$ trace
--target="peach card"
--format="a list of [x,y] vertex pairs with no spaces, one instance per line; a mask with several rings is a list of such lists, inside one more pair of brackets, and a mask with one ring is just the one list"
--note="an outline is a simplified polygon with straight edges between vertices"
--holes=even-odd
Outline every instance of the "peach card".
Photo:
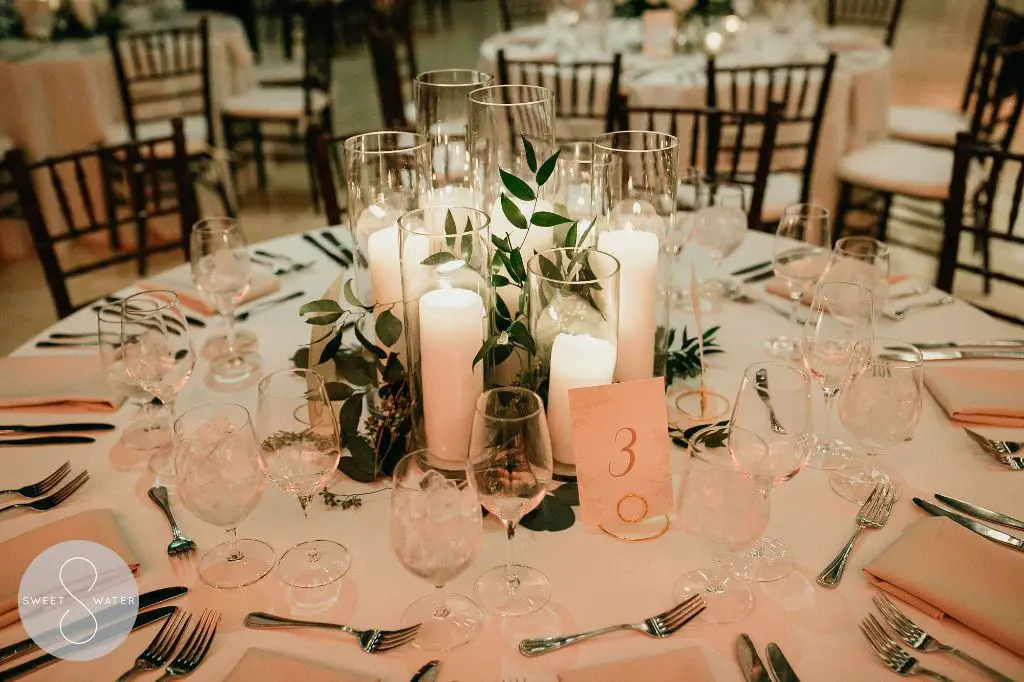
[[609,523],[638,522],[646,518],[668,514],[673,510],[673,494],[669,458],[664,380],[660,377],[601,386],[573,389],[568,392],[572,424],[572,441],[575,454],[582,518],[585,523],[593,525]]

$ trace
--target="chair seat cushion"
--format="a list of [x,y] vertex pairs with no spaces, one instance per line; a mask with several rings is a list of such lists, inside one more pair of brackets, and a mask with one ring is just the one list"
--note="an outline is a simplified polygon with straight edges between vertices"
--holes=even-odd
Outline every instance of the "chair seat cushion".
[[947,196],[952,173],[953,155],[951,150],[894,140],[882,140],[865,146],[843,157],[839,165],[838,174],[841,181],[862,187],[880,191],[917,197],[942,200]]
[[[191,156],[209,151],[208,136],[208,128],[206,120],[203,116],[190,116],[183,119],[187,153]],[[139,140],[144,141],[156,138],[171,136],[173,132],[171,121],[168,119],[138,123],[136,127],[136,133]],[[120,144],[130,141],[130,133],[126,123],[122,122],[109,126],[104,132],[104,140],[106,144],[113,145]],[[173,149],[168,145],[161,145],[156,148],[158,156],[173,156]]]
[[298,86],[302,84],[304,77],[304,72],[302,64],[297,62],[273,62],[264,63],[254,66],[253,70],[255,82],[261,85],[289,85]]
[[772,173],[768,176],[764,202],[762,207],[761,218],[762,222],[768,223],[778,221],[782,216],[787,207],[800,202],[802,183],[801,177],[794,173]]
[[895,139],[925,144],[946,145],[954,144],[957,133],[967,131],[970,123],[962,111],[928,107],[891,107],[888,113],[888,131],[890,136]]
[[[257,87],[243,94],[229,98],[222,106],[222,113],[227,116],[239,118],[266,119],[301,120],[305,117],[305,99],[304,90],[300,87],[285,87],[281,88],[269,87]],[[319,91],[312,91],[311,105],[314,112],[322,111],[328,104],[327,96]]]

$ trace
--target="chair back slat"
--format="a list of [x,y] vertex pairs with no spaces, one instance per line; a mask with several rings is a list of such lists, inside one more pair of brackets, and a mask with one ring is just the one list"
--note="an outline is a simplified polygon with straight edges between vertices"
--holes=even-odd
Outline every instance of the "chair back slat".
[[336,174],[333,167],[334,160],[342,155],[342,148],[345,138],[331,136],[318,125],[314,124],[308,129],[309,145],[312,151],[312,162],[315,168],[316,184],[321,199],[328,225],[337,225],[342,223],[343,216],[340,202],[338,198],[338,190],[336,178],[340,173]]
[[892,47],[897,28],[902,14],[904,0],[828,0],[827,15],[827,21],[830,26],[843,25],[859,25],[879,28],[884,30],[883,40],[886,46]]
[[1010,47],[1024,42],[1024,14],[1000,3],[996,0],[986,0],[986,5],[973,54],[961,106],[962,111],[969,113],[973,111],[982,84],[985,53],[990,46]]
[[375,75],[384,126],[391,129],[404,129],[408,125],[405,112],[405,102],[411,90],[411,84],[418,72],[410,13],[409,0],[397,0],[391,3],[376,0],[372,5],[368,16],[367,39]]
[[980,85],[976,94],[975,108],[969,130],[976,139],[989,142],[1002,149],[1008,149],[1016,132],[1024,105],[1024,44],[1004,49],[994,45],[983,51]]

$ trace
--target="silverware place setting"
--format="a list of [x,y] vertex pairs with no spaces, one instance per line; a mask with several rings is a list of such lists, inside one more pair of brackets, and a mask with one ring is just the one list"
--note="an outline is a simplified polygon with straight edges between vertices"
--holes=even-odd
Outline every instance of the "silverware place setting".
[[79,422],[77,423],[66,423],[39,425],[0,425],[0,435],[21,434],[64,433],[76,433],[96,431],[109,431],[115,429],[115,425],[107,423]]
[[343,268],[347,268],[352,266],[354,261],[351,252],[346,249],[347,255],[343,252],[333,250],[316,239],[312,232],[301,235],[304,240]]
[[316,261],[302,262],[295,261],[289,257],[280,255],[270,255],[262,256],[268,252],[257,250],[254,255],[249,255],[252,261],[270,270],[273,275],[285,275],[290,273],[303,271],[313,266]]
[[1016,470],[1024,470],[1024,443],[1019,442],[990,439],[968,428],[963,428],[967,435],[979,445],[984,452],[1011,469]]
[[193,540],[181,532],[171,511],[167,489],[163,486],[156,486],[149,489],[148,495],[161,510],[169,524],[172,534],[172,540],[167,547],[167,554],[172,557],[196,551],[196,545]]
[[954,682],[951,678],[924,667],[910,654],[889,637],[875,616],[870,614],[860,623],[860,629],[883,664],[893,672],[902,676],[924,675],[943,682]]
[[5,490],[0,490],[0,495],[12,494],[27,498],[34,498],[44,495],[57,486],[66,476],[71,470],[70,461],[66,461],[53,472],[44,478],[37,482],[19,487]]
[[868,528],[873,529],[880,529],[885,526],[889,518],[892,507],[895,502],[895,490],[887,483],[880,483],[874,489],[862,505],[857,514],[856,519],[857,529],[846,544],[828,566],[817,577],[818,584],[830,588],[838,586],[855,543],[862,531]]
[[94,438],[86,436],[71,436],[52,436],[11,438],[0,440],[0,447],[16,447],[88,444],[96,442]]
[[210,609],[205,609],[185,640],[180,651],[165,669],[163,674],[156,682],[190,675],[203,663],[211,647],[222,617],[220,612]]
[[[1020,551],[1024,551],[1024,540],[1015,536],[922,499],[914,497],[913,503],[933,516],[944,516],[979,535],[995,543]],[[1024,528],[1024,523],[1017,519],[949,497],[936,495],[937,498],[946,503],[953,502],[952,506],[974,516],[1012,528]]]
[[66,500],[83,485],[88,481],[89,477],[88,471],[83,471],[71,481],[55,492],[45,497],[38,498],[28,502],[22,502],[13,504],[0,508],[0,514],[16,509],[30,509],[34,511],[48,511],[55,508],[61,504]]
[[244,621],[246,626],[255,629],[274,629],[298,627],[318,628],[342,631],[356,638],[365,653],[376,653],[386,651],[407,644],[413,640],[421,627],[419,624],[396,630],[382,630],[378,629],[362,630],[341,624],[325,622],[293,619],[262,612],[249,612]]
[[956,301],[955,297],[949,295],[945,295],[937,299],[912,303],[898,309],[892,310],[883,310],[882,315],[893,321],[900,321],[904,319],[908,313],[916,310],[928,308],[939,307],[952,304]]
[[289,301],[305,296],[305,291],[296,291],[274,299],[261,301],[252,305],[244,311],[238,312],[235,316],[235,321],[240,322],[244,322],[252,315],[263,311],[280,304]]
[[[736,650],[739,663],[745,679],[749,682],[772,682],[772,678],[769,674],[749,635],[741,633],[737,640]],[[768,667],[778,682],[800,682],[798,677],[779,646],[775,642],[770,642],[765,649],[768,660]]]
[[132,677],[142,672],[157,669],[164,666],[175,651],[191,619],[191,615],[186,610],[178,610],[165,622],[148,646],[136,659],[132,667],[117,678],[117,682],[125,682]]

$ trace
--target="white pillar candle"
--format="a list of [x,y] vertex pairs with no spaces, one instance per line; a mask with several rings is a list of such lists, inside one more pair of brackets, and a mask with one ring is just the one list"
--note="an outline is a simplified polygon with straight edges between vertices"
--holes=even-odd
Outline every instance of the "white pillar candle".
[[575,464],[576,460],[572,444],[572,422],[569,407],[568,390],[575,388],[606,385],[612,382],[616,359],[616,347],[609,341],[587,335],[576,335],[561,333],[556,336],[552,345],[547,406],[547,415],[551,437],[554,460],[568,464]]
[[619,310],[618,329],[618,358],[615,373],[616,381],[626,381],[649,378],[653,375],[656,326],[657,317],[659,240],[657,234],[631,229],[606,230],[598,235],[598,249],[616,257],[620,264]]
[[477,292],[465,289],[444,288],[430,291],[422,295],[418,303],[421,388],[427,446],[439,457],[446,460],[462,460],[466,458],[477,399],[483,391],[482,365],[473,366],[473,359],[485,339],[488,321],[483,299]]

